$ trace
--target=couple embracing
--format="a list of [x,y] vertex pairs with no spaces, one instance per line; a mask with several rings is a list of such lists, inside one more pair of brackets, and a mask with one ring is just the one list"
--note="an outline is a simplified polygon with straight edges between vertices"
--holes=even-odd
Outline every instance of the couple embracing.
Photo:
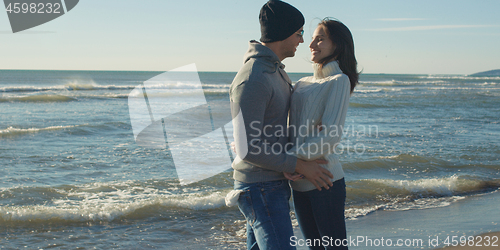
[[[278,0],[271,0],[262,7],[259,17],[261,28],[261,42],[251,41],[242,67],[231,84],[230,91],[231,109],[234,117],[241,116],[241,122],[234,125],[235,149],[240,159],[233,162],[234,176],[234,191],[229,194],[247,220],[247,249],[294,249],[289,202],[293,190],[293,198],[296,215],[304,237],[312,242],[323,242],[326,236],[329,242],[341,242],[347,238],[344,215],[346,191],[343,171],[338,157],[334,152],[336,144],[340,142],[350,97],[358,80],[358,75],[352,36],[348,28],[339,21],[325,19],[316,27],[310,46],[314,72],[313,76],[302,78],[293,87],[281,61],[294,56],[297,46],[303,42],[304,17],[295,7]],[[348,249],[342,244],[315,245],[310,249]]]

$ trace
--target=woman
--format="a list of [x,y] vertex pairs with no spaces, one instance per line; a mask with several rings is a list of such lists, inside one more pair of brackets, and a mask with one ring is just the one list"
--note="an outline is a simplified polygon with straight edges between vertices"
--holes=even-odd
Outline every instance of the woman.
[[[295,154],[299,158],[307,160],[326,159],[329,163],[323,166],[333,174],[333,185],[328,189],[316,189],[315,185],[308,180],[298,175],[284,174],[291,181],[296,215],[302,232],[306,239],[320,239],[315,242],[324,242],[309,249],[348,249],[341,244],[347,245],[344,211],[346,192],[343,169],[335,152],[336,146],[340,141],[349,103],[349,99],[358,81],[357,63],[355,58],[353,38],[348,28],[338,20],[324,19],[317,27],[313,35],[313,40],[310,45],[311,59],[313,61],[314,75],[300,79],[295,85],[291,100],[290,119],[290,137],[294,146],[289,152]],[[328,239],[328,244],[323,240],[326,235]]]

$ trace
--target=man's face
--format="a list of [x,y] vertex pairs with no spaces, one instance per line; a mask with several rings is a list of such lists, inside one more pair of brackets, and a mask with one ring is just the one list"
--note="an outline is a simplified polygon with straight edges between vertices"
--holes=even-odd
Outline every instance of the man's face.
[[303,27],[302,27],[289,37],[287,39],[283,40],[282,47],[282,53],[285,57],[283,59],[287,57],[292,57],[294,56],[296,51],[299,44],[304,42],[303,37]]

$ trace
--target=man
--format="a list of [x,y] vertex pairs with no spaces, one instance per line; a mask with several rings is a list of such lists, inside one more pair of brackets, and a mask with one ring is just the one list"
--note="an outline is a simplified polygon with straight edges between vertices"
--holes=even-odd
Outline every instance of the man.
[[237,153],[241,160],[235,160],[232,166],[234,170],[235,190],[242,190],[237,203],[247,222],[247,249],[295,249],[290,243],[290,238],[293,234],[289,211],[290,188],[282,172],[302,174],[319,188],[323,187],[328,189],[332,184],[330,180],[331,174],[319,165],[327,162],[323,161],[306,162],[286,153],[288,141],[286,130],[292,88],[291,81],[284,70],[284,65],[280,62],[288,57],[293,57],[298,45],[303,42],[303,33],[304,17],[296,8],[282,1],[270,0],[261,9],[259,19],[261,26],[261,43],[250,40],[249,49],[245,55],[244,64],[233,81],[230,88],[231,108],[234,122],[238,116],[242,117],[242,122],[235,122],[234,131]]

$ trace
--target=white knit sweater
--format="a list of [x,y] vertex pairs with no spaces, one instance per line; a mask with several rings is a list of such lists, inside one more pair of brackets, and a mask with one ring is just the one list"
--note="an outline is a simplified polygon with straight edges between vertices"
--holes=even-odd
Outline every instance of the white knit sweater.
[[[328,161],[328,164],[322,166],[330,171],[334,177],[331,182],[344,178],[344,173],[338,155],[334,153],[334,150],[341,151],[341,149],[335,149],[335,145],[340,142],[348,108],[350,95],[350,82],[348,77],[342,73],[337,62],[335,61],[326,64],[321,71],[318,64],[313,64],[314,72],[314,76],[302,78],[296,84],[291,99],[291,104],[289,120],[291,141],[295,146],[287,152],[296,155],[299,159],[307,160],[324,159]],[[309,180],[303,179],[291,183],[292,188],[297,191],[309,191],[316,188]],[[321,123],[322,130],[320,132],[318,127]]]

